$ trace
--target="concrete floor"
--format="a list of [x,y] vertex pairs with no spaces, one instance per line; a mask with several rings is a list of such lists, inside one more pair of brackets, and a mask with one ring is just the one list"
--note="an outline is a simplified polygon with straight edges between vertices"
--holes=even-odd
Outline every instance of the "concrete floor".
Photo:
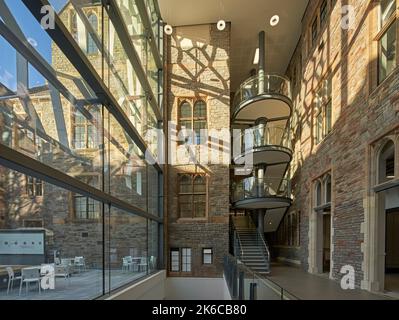
[[[70,283],[63,278],[56,278],[55,290],[42,291],[39,295],[38,286],[34,284],[30,284],[30,289],[26,295],[26,286],[24,283],[21,296],[19,296],[19,281],[14,281],[14,288],[7,296],[7,291],[3,289],[0,292],[0,300],[84,300],[93,299],[101,295],[102,295],[102,283],[103,275],[102,270],[90,270],[77,274],[73,274],[70,279]],[[112,289],[115,289],[144,276],[145,276],[146,272],[123,272],[120,270],[111,270],[111,285]]]
[[390,300],[388,296],[374,294],[360,289],[350,290],[343,290],[338,282],[332,281],[328,277],[313,275],[308,273],[297,267],[293,267],[279,264],[273,264],[271,270],[271,274],[268,278],[273,281],[292,294],[302,300]]
[[385,277],[385,288],[386,293],[398,299],[399,299],[399,274],[397,273],[392,273],[390,274],[386,274]]

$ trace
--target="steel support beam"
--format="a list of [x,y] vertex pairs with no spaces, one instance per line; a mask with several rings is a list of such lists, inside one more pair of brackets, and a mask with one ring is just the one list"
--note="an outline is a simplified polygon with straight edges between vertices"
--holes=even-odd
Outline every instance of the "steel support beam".
[[[109,111],[123,128],[142,152],[147,154],[151,163],[155,163],[154,166],[160,173],[162,170],[156,162],[155,158],[149,151],[146,143],[124,112],[117,101],[108,88],[94,69],[86,55],[82,51],[67,29],[58,15],[55,15],[55,28],[45,30],[62,51],[72,64],[80,73],[85,80],[92,89],[98,98],[102,99],[103,103]],[[44,6],[50,6],[48,0],[38,0],[34,1],[28,0],[22,0],[25,5],[40,24],[42,18],[41,9]],[[111,5],[109,11],[112,12],[114,27],[117,22],[119,29],[124,28],[128,37],[126,26],[117,18],[122,18],[120,12]],[[122,44],[129,43],[134,49],[127,52],[128,56],[133,55],[139,60],[130,38],[126,39],[120,39]],[[139,63],[142,72],[141,77],[146,76],[142,67]],[[152,102],[156,104],[155,97]],[[119,12],[119,16],[114,15]],[[149,87],[147,79],[145,78]],[[135,60],[131,57],[128,58]]]
[[136,0],[136,4],[144,26],[146,30],[146,34],[148,35],[147,39],[149,40],[152,53],[155,60],[156,65],[158,69],[159,70],[163,68],[162,60],[161,59],[156,41],[154,32],[153,32],[151,20],[148,14],[148,11],[144,2],[144,0]]
[[38,161],[23,154],[4,145],[0,144],[0,165],[2,165],[9,168],[34,177],[70,191],[110,205],[121,210],[149,219],[162,223],[163,219],[148,213],[147,212],[120,199],[103,192],[80,181],[60,171]]
[[146,94],[157,120],[162,120],[162,116],[155,97],[151,87],[147,78],[147,75],[141,63],[140,57],[137,53],[126,25],[125,25],[123,16],[115,0],[108,0],[110,5],[106,7],[109,17],[112,22],[117,34],[131,64]]

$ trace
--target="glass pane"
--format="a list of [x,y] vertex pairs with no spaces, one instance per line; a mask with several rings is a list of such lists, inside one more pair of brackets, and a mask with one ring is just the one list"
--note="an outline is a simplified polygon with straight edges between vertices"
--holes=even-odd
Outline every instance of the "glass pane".
[[149,256],[148,254],[149,260],[149,272],[152,272],[158,269],[158,263],[159,257],[158,252],[159,236],[158,227],[158,223],[154,221],[149,221],[148,226],[148,244]]
[[193,117],[192,116],[192,110],[191,106],[188,102],[184,102],[181,104],[180,111],[180,118],[184,118],[184,119]]
[[202,101],[203,100],[196,102],[194,106],[194,117],[198,118],[199,117],[206,118],[207,114],[206,102]]
[[206,191],[206,180],[205,178],[201,176],[197,176],[194,180],[194,193],[205,193]]
[[110,236],[109,243],[109,263],[111,283],[111,289],[115,289],[125,284],[140,278],[148,274],[149,259],[147,237],[148,230],[147,227],[147,219],[126,212],[112,207],[109,219]]
[[397,31],[396,27],[398,23],[395,21],[389,28],[383,36],[380,41],[379,72],[379,82],[383,81],[394,69],[396,66],[396,61],[397,39]]
[[190,176],[184,176],[180,177],[180,193],[192,193],[192,180]]
[[147,186],[148,188],[147,166],[143,154],[112,115],[107,112],[105,114],[109,121],[109,132],[105,139],[108,163],[110,175],[106,175],[106,186],[109,186],[109,190],[110,194],[131,204],[143,210],[147,210]]
[[[1,283],[0,288],[0,299],[13,300],[17,299],[38,300],[74,300],[93,299],[103,294],[102,280],[102,264],[103,256],[102,225],[98,222],[87,224],[73,218],[74,209],[70,204],[70,192],[47,182],[43,182],[44,193],[42,197],[33,199],[27,196],[25,185],[27,181],[39,181],[34,178],[13,170],[0,166],[0,200],[0,275],[7,275],[8,271],[5,266],[9,266],[16,277],[34,271],[39,277],[43,266],[55,269],[55,281],[49,280],[55,287],[42,287],[40,295],[37,284],[30,284],[26,291],[27,282],[22,282],[22,292],[19,296],[19,280],[7,295],[7,284]],[[86,209],[86,197],[77,194],[78,204],[82,203],[82,207]],[[101,209],[100,203],[90,198],[90,205]]]
[[193,200],[191,195],[183,195],[185,196],[180,195],[179,198],[179,202],[180,218],[191,218],[193,217],[192,200]]

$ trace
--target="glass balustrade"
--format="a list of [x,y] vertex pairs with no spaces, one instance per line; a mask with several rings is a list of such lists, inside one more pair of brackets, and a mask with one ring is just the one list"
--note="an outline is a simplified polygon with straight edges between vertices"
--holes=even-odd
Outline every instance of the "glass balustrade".
[[261,179],[253,177],[244,179],[237,183],[233,183],[233,202],[243,201],[243,200],[259,198],[274,197],[290,198],[291,194],[291,189],[290,180],[287,179],[266,177]]
[[234,98],[233,105],[233,109],[236,110],[242,103],[246,101],[254,98],[260,95],[277,95],[282,96],[289,99],[292,99],[291,89],[291,85],[289,79],[283,76],[278,75],[274,74],[267,74],[265,75],[257,75],[248,79],[243,83],[237,91]]

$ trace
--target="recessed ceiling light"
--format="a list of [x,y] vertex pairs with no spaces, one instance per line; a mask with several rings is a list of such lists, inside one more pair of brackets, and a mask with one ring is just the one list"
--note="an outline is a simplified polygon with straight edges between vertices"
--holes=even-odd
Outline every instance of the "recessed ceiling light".
[[278,15],[274,15],[270,20],[270,25],[273,27],[277,26],[280,20],[280,17]]
[[259,48],[257,48],[255,52],[253,63],[255,65],[259,63]]
[[224,30],[226,26],[226,22],[223,20],[219,20],[217,23],[217,27],[219,31],[223,31]]
[[173,29],[171,25],[167,24],[166,26],[165,24],[164,30],[165,34],[170,35],[173,33]]

